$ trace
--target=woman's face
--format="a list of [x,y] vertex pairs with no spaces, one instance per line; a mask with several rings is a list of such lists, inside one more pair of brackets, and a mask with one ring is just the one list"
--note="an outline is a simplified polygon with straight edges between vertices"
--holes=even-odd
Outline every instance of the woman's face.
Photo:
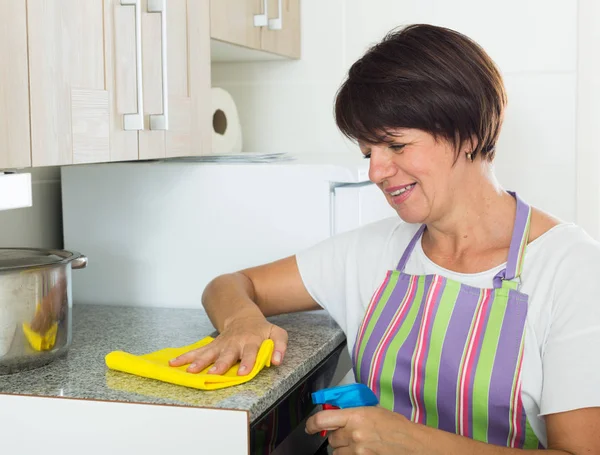
[[409,223],[430,223],[443,218],[453,204],[454,196],[461,193],[460,188],[467,184],[466,171],[469,164],[462,151],[455,165],[455,148],[443,139],[436,140],[431,134],[417,129],[402,129],[393,130],[393,142],[380,144],[371,144],[359,143],[362,153],[370,159],[369,177],[384,193],[389,203],[403,220]]

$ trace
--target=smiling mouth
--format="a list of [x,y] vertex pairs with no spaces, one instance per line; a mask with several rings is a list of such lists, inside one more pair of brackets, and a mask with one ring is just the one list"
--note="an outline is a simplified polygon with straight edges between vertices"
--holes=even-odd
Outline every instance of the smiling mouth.
[[395,197],[400,195],[406,192],[406,191],[410,191],[416,184],[417,183],[412,183],[414,184],[411,184],[402,188],[390,193],[389,192],[390,196]]

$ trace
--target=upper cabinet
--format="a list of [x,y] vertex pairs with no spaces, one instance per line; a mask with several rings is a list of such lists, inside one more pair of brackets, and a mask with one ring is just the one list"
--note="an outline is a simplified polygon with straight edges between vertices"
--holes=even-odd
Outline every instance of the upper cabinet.
[[274,17],[269,19],[269,23],[267,27],[262,27],[262,49],[269,52],[294,58],[299,59],[301,54],[300,35],[300,0],[268,0],[268,9],[269,15]]
[[210,0],[210,21],[212,56],[213,61],[267,60],[277,58],[288,58],[299,59],[301,54],[300,19],[300,0]]
[[[136,86],[142,85],[142,106],[136,107],[134,96],[128,100],[128,110],[117,110],[118,115],[127,115],[126,112],[144,112],[144,129],[139,132],[139,159],[149,159],[196,155],[210,151],[211,107],[209,17],[209,0],[141,0],[142,39],[141,44],[142,83],[135,82]],[[117,57],[114,61],[117,67],[130,60]],[[124,69],[116,73],[132,74],[129,79],[133,79],[133,71]]]
[[27,10],[25,0],[0,0],[0,169],[26,167],[31,165],[30,145],[28,75],[27,44]]
[[31,154],[33,166],[45,166],[110,160],[109,137],[109,93],[107,89],[104,56],[103,4],[102,0],[27,0],[27,13],[29,49],[29,71],[31,122]]
[[209,0],[0,0],[0,153],[0,168],[12,168],[145,159],[197,155],[210,152],[211,122]]

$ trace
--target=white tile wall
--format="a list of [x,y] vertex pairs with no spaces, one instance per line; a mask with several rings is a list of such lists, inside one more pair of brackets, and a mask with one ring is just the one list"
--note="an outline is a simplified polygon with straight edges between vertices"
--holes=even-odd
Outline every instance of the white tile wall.
[[496,175],[505,187],[516,191],[528,202],[567,221],[575,221],[575,190],[576,160],[575,152],[576,136],[576,73],[512,73],[504,76],[509,101],[502,133],[498,145],[496,164]]
[[[346,18],[345,26],[347,38],[346,43],[346,62],[347,68],[362,55],[369,47],[382,39],[388,31],[398,27],[416,23],[422,23],[431,22],[434,14],[434,0],[372,0],[368,1],[360,0],[346,0]],[[316,0],[304,0],[310,2]]]
[[333,113],[333,102],[338,85],[333,83],[307,83],[295,82],[291,83],[277,82],[261,83],[237,83],[217,84],[230,93],[238,105],[245,152],[281,151],[291,153],[309,153],[346,151],[348,142],[344,141],[335,125]]
[[577,0],[512,0],[492,1],[470,0],[434,0],[435,6],[433,15],[430,19],[432,23],[455,29],[477,41],[494,59],[504,73],[517,72],[544,72],[565,71],[572,72],[576,70],[577,47]]
[[598,142],[598,135],[600,124],[600,30],[598,26],[600,20],[600,2],[596,0],[579,0],[579,21],[578,34],[579,38],[577,79],[578,84],[577,141],[577,222],[596,238],[600,240],[600,156]]

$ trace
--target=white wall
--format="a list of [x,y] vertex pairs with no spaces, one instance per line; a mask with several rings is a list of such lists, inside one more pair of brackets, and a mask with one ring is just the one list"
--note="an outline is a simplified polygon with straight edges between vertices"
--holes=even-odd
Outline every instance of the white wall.
[[221,63],[213,65],[213,85],[229,90],[238,105],[242,124],[246,151],[285,151],[297,153],[327,151],[346,152],[350,146],[336,130],[332,115],[334,95],[347,69],[367,48],[394,27],[412,23],[425,22],[454,28],[478,41],[498,64],[505,78],[509,100],[505,123],[499,143],[496,167],[500,181],[508,188],[516,190],[531,203],[569,221],[576,221],[576,132],[578,5],[577,0],[505,0],[501,2],[476,0],[302,0],[302,60],[294,62]]
[[61,198],[60,193],[60,169],[56,168],[38,168],[21,172],[32,172],[32,185],[33,207],[24,208],[4,211],[0,211],[0,247],[24,247],[47,248],[62,248]]
[[600,122],[600,30],[598,26],[600,19],[600,2],[596,0],[579,0],[578,55],[577,81],[578,85],[577,112],[577,222],[596,238],[600,240],[600,155],[598,145],[598,137]]

